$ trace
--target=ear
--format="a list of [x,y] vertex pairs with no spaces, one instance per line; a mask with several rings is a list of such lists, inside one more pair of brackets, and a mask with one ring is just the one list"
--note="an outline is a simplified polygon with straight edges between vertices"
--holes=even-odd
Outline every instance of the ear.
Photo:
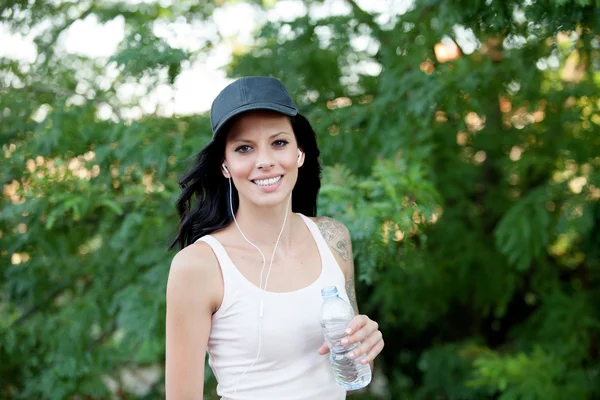
[[221,165],[221,171],[225,178],[230,178],[230,174],[224,161]]
[[305,156],[305,155],[304,151],[300,148],[298,149],[299,153],[299,157],[297,163],[299,168],[304,164]]

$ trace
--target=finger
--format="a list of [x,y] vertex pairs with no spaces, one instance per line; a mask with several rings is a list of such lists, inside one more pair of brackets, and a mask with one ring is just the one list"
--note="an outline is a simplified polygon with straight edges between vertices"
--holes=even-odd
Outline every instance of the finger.
[[361,342],[359,346],[352,350],[348,355],[349,358],[356,358],[361,356],[369,352],[378,342],[382,340],[382,335],[380,331],[376,331],[375,333],[369,336]]
[[363,342],[372,332],[371,332],[367,329],[363,329],[365,328],[359,330],[353,334],[343,338],[340,343],[344,346],[348,346],[359,342]]
[[382,338],[381,340],[376,343],[367,354],[367,355],[361,359],[361,364],[366,364],[372,361],[380,354],[384,347],[384,342]]
[[366,353],[370,352],[372,349],[376,347],[378,343],[382,341],[382,334],[380,331],[376,331],[376,332],[368,337],[363,341],[361,343],[357,348],[352,350],[347,356],[352,359],[361,356]]
[[378,323],[367,318],[367,323],[358,330],[353,334],[346,337],[342,339],[341,344],[345,346],[364,341],[364,340],[378,331]]
[[329,347],[328,347],[326,342],[324,342],[320,348],[318,350],[318,354],[323,355],[329,353]]
[[348,325],[348,326],[345,331],[346,334],[349,335],[357,331],[366,325],[370,320],[367,316],[363,315],[357,315],[352,319]]

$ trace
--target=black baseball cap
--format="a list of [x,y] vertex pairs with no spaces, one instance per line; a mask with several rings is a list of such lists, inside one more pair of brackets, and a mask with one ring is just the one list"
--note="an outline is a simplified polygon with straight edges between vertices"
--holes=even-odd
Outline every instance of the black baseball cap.
[[213,102],[211,107],[210,114],[213,136],[214,139],[223,126],[234,117],[244,112],[255,110],[268,110],[275,111],[288,116],[294,116],[298,114],[298,110],[291,97],[279,79],[271,77],[261,76],[251,76],[238,79],[227,86],[219,93]]

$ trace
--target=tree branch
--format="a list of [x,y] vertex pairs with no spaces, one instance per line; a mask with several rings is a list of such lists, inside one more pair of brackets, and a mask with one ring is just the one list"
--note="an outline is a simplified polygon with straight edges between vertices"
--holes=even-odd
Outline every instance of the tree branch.
[[354,14],[360,22],[364,23],[371,28],[375,37],[380,43],[380,48],[374,56],[375,60],[383,66],[383,62],[381,59],[381,47],[386,46],[390,46],[391,43],[386,32],[377,24],[373,18],[373,16],[365,11],[356,4],[355,0],[345,0],[351,5]]
[[[93,12],[95,6],[93,1],[90,6],[82,12],[76,17],[68,20],[62,25],[57,27],[50,32],[50,40],[44,43],[40,41],[38,44],[37,40],[34,40],[38,46],[38,53],[44,53],[46,56],[46,58],[42,65],[47,66],[51,58],[50,56],[54,54],[52,47],[56,42],[61,33],[67,29],[74,23],[79,20],[83,20]],[[37,36],[37,38],[43,37],[44,33]]]
[[53,291],[48,297],[34,305],[34,306],[23,314],[18,318],[14,320],[10,327],[11,328],[20,324],[24,322],[40,310],[43,306],[53,303],[54,299],[67,290],[73,287],[74,284],[72,283],[62,285]]
[[384,42],[383,41],[385,34],[381,27],[376,23],[371,15],[359,7],[354,0],[345,0],[350,4],[352,8],[354,13],[359,21],[364,23],[370,27],[376,35],[380,42]]
[[116,321],[113,320],[111,324],[108,329],[101,333],[101,334],[98,338],[88,345],[86,351],[90,351],[103,344],[106,338],[112,334],[116,331],[118,327]]
[[102,97],[89,98],[77,92],[61,88],[54,88],[45,86],[37,85],[31,85],[25,88],[29,88],[32,92],[43,93],[48,93],[65,96],[80,96],[84,97],[88,101],[95,103],[103,103],[108,105],[113,111],[117,117],[119,121],[122,121],[123,119],[118,107],[111,103],[111,101],[106,98]]

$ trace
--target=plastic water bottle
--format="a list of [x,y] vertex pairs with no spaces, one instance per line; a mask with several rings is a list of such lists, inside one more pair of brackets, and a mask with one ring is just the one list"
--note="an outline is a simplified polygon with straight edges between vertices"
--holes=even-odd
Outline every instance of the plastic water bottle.
[[320,314],[320,323],[324,330],[324,336],[327,344],[330,350],[330,359],[333,369],[334,375],[339,386],[348,391],[358,390],[366,386],[370,383],[372,375],[370,365],[361,363],[360,360],[365,354],[350,360],[346,355],[361,344],[357,343],[345,347],[340,343],[341,339],[347,336],[345,330],[354,316],[354,312],[352,306],[347,302],[339,297],[337,288],[334,285],[321,290],[323,301]]

